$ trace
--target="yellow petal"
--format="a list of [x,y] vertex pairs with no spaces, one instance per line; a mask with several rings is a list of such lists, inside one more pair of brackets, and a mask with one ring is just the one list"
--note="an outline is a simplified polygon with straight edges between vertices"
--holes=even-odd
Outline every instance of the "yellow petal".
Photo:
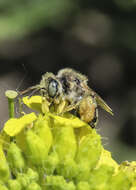
[[7,121],[4,126],[4,129],[5,133],[9,135],[10,136],[15,136],[21,132],[22,130],[23,129],[29,124],[33,122],[33,121],[37,119],[37,115],[36,117],[35,113],[29,113],[31,114],[27,114],[22,117],[18,119],[12,118]]
[[69,113],[64,114],[62,117],[54,114],[49,113],[50,117],[52,117],[54,120],[54,126],[57,126],[55,127],[60,126],[58,127],[62,126],[65,127],[63,126],[67,127],[78,128],[86,126],[87,124],[79,119],[79,118]]
[[27,95],[26,97],[25,97],[22,99],[24,104],[28,107],[36,111],[41,112],[42,112],[42,97],[40,96],[33,96],[29,98]]

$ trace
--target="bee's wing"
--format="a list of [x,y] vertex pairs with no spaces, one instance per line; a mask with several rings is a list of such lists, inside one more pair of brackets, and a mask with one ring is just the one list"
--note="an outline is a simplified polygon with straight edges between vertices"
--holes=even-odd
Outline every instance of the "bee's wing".
[[97,104],[106,111],[112,115],[114,115],[112,110],[102,98],[95,92],[91,89],[90,88],[91,92],[91,93],[96,99]]
[[106,111],[112,115],[114,115],[112,110],[100,96],[96,93],[95,95],[97,104]]

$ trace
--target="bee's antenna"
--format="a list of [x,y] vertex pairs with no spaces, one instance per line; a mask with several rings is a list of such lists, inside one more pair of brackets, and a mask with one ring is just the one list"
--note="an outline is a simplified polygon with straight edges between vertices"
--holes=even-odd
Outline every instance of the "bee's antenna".
[[22,64],[21,64],[25,72],[25,75],[24,76],[20,81],[16,88],[17,93],[18,92],[20,87],[24,81],[28,73],[24,64],[23,62]]
[[39,88],[35,89],[34,89],[29,96],[30,97],[36,92],[40,90]]
[[41,89],[39,85],[35,85],[35,86],[28,87],[26,90],[22,91],[19,92],[19,96],[20,94],[21,96],[27,93],[28,92],[32,91],[33,92],[29,95],[31,96],[37,91],[39,91]]
[[31,87],[28,88],[23,91],[19,91],[19,95],[23,95],[32,90],[34,89]]

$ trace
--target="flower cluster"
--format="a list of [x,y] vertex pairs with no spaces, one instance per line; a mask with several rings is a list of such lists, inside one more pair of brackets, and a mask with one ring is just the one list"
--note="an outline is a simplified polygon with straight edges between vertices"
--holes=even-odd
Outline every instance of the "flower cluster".
[[30,98],[23,98],[24,104],[40,113],[37,114],[33,112],[28,114],[26,114],[19,118],[11,118],[6,122],[0,135],[0,190],[117,190],[136,190],[136,162],[128,163],[130,162],[124,162],[120,165],[115,162],[112,158],[110,152],[104,149],[101,143],[101,138],[99,134],[97,134],[96,130],[91,128],[85,123],[80,120],[80,119],[69,113],[64,114],[63,116],[59,116],[52,112],[47,112],[43,114],[43,110],[46,110],[46,105],[43,104],[40,96],[34,96]]

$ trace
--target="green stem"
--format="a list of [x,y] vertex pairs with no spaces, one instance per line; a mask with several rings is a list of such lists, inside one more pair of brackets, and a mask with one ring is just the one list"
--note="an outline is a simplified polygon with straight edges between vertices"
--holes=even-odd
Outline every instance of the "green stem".
[[11,90],[7,90],[5,93],[5,95],[8,99],[9,114],[9,118],[14,118],[15,114],[14,104],[14,100],[17,96],[18,95],[16,91]]
[[14,118],[15,114],[14,107],[14,99],[12,99],[8,98],[8,102],[9,110],[9,118]]

